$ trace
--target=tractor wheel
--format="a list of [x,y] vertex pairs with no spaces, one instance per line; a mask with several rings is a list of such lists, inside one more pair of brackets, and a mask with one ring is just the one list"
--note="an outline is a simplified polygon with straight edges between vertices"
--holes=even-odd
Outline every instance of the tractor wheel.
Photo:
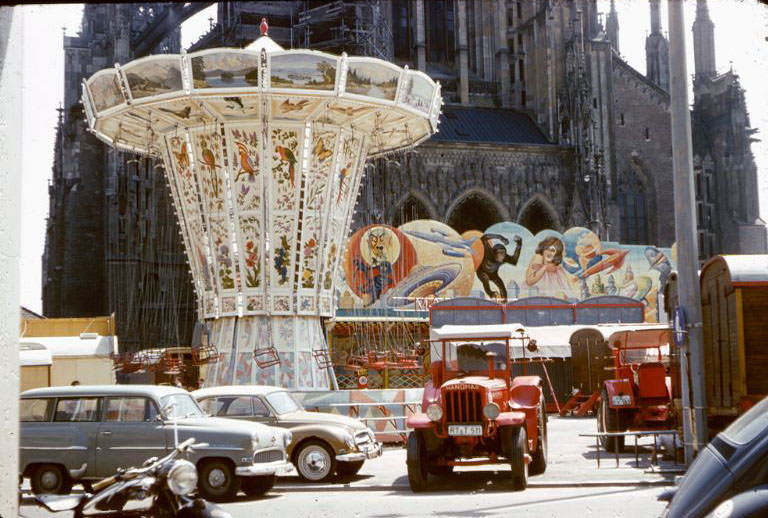
[[[623,432],[624,428],[621,423],[621,417],[619,409],[611,409],[609,405],[607,392],[603,389],[601,396],[597,419],[599,432]],[[605,450],[613,453],[622,451],[624,447],[624,437],[601,437],[600,441]]]
[[528,443],[526,430],[524,425],[518,427],[506,426],[501,428],[500,432],[501,436],[501,447],[503,455],[510,461],[513,486],[515,490],[523,490],[527,488],[529,468],[525,460],[525,454],[528,453]]
[[427,489],[428,483],[428,463],[424,443],[423,435],[417,430],[409,433],[407,447],[407,469],[409,484],[413,492],[421,492]]
[[538,410],[538,435],[536,449],[532,456],[532,460],[529,469],[530,475],[538,475],[546,472],[547,462],[548,443],[547,424],[548,419],[543,397]]
[[440,477],[447,477],[453,474],[454,466],[450,465],[433,465],[428,468],[428,473]]

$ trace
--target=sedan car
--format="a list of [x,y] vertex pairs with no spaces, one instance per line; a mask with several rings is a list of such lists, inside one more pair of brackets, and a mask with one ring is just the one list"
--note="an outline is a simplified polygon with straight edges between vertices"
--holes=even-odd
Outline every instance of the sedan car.
[[291,440],[290,431],[258,424],[206,416],[188,392],[175,387],[144,385],[107,385],[103,386],[74,386],[33,389],[22,393],[20,404],[20,475],[30,478],[33,491],[37,493],[67,493],[74,482],[86,482],[112,476],[117,470],[139,465],[150,457],[163,457],[178,443],[190,438],[207,445],[195,449],[188,459],[196,464],[199,473],[198,490],[206,498],[213,500],[231,500],[241,487],[248,495],[259,496],[272,488],[276,474],[291,471],[293,467],[287,457],[286,449]]
[[249,420],[289,429],[293,435],[293,441],[288,447],[289,456],[302,480],[314,482],[329,480],[335,473],[341,476],[352,476],[360,470],[366,459],[381,456],[381,444],[376,440],[373,432],[359,420],[341,415],[305,411],[301,404],[285,389],[269,386],[241,385],[205,388],[192,392],[193,396],[200,402],[202,408],[211,415]]
[[719,434],[701,451],[688,470],[678,488],[661,495],[660,500],[671,500],[661,517],[669,518],[736,518],[768,516],[768,398],[765,398],[745,413]]

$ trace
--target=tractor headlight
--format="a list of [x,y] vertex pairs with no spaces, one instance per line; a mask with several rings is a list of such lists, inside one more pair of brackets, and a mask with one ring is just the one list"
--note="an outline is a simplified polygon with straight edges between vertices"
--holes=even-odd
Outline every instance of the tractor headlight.
[[495,419],[499,416],[500,412],[500,407],[495,403],[492,402],[484,406],[483,410],[483,414],[486,418],[491,420]]
[[176,460],[168,473],[167,483],[170,490],[177,495],[188,495],[196,488],[198,480],[198,476],[196,468],[191,462],[184,460]]
[[436,422],[441,420],[443,416],[443,411],[440,405],[432,403],[428,406],[426,410],[426,414],[428,418],[432,421]]
[[626,406],[631,405],[631,395],[613,395],[611,398],[612,406]]

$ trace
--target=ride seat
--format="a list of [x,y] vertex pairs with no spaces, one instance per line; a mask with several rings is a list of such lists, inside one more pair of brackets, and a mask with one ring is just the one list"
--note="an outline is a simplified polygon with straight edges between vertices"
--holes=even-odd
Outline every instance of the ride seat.
[[668,397],[668,392],[666,382],[666,370],[663,364],[658,362],[644,363],[639,366],[637,371],[638,377],[638,394],[640,398],[663,398]]

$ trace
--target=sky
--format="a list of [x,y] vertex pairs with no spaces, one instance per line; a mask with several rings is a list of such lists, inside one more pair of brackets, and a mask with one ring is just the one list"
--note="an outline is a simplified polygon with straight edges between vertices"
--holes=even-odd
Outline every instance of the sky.
[[[75,36],[79,30],[82,16],[82,4],[23,5],[24,37],[23,41],[24,63],[22,197],[22,226],[20,278],[21,306],[42,313],[42,260],[49,203],[48,186],[51,176],[58,106],[63,100],[63,35]],[[761,130],[754,136],[764,141],[752,145],[758,167],[761,215],[768,222],[768,104],[764,100],[768,76],[768,8],[755,0],[709,0],[710,16],[715,26],[717,71],[723,72],[732,67],[739,74],[746,97],[752,127]],[[641,73],[645,72],[645,38],[651,24],[647,0],[616,0],[619,22],[620,49],[624,58]],[[182,45],[187,47],[208,29],[208,17],[216,18],[215,4],[182,24]],[[694,19],[696,3],[688,0],[685,4],[686,44],[689,74],[693,74],[693,56],[690,26]],[[668,28],[666,0],[661,2],[662,28]],[[609,0],[598,0],[599,10],[608,13]]]

